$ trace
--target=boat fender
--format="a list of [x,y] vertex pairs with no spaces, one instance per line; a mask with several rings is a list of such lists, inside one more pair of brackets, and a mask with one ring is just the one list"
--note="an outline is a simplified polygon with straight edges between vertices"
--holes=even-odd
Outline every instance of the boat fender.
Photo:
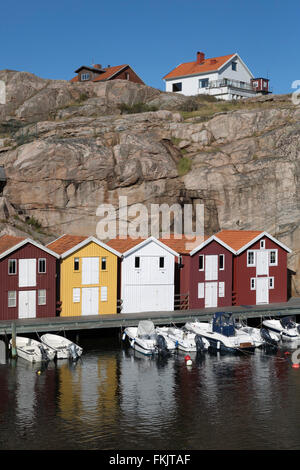
[[122,337],[123,342],[126,338],[126,332],[124,332],[122,336]]
[[218,341],[217,344],[217,350],[221,349],[220,348],[220,341]]
[[192,361],[190,356],[188,355],[186,355],[184,359],[185,359],[185,362],[187,366],[188,366],[192,365]]
[[133,346],[134,348],[135,340],[135,339],[133,339],[130,344],[132,348]]

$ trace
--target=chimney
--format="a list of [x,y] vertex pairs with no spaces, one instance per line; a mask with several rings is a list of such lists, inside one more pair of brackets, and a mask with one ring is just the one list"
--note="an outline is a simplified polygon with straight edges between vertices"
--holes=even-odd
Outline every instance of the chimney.
[[203,61],[204,63],[205,55],[203,52],[197,52],[197,58],[196,62],[197,64],[201,64]]
[[93,67],[100,70],[102,69],[102,65],[100,64],[93,64]]

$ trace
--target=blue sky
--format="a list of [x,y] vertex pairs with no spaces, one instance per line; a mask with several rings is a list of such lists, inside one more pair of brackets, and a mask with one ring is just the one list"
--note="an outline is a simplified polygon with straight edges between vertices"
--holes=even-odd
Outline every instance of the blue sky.
[[274,93],[290,93],[293,80],[300,80],[300,63],[298,49],[300,45],[300,2],[295,0],[253,0],[247,1],[225,0],[109,0],[54,0],[47,2],[32,0],[22,1],[1,2],[0,19],[0,69],[8,69],[28,71],[44,78],[59,79],[71,79],[77,66],[99,63],[103,66],[129,63],[147,85],[164,89],[163,76],[180,63],[194,60],[198,50],[205,52],[207,58],[238,52],[255,76],[262,76],[270,78]]

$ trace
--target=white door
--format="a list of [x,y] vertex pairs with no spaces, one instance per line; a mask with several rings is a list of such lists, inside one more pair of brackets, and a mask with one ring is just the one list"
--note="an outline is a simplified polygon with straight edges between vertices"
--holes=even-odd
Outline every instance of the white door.
[[19,259],[19,287],[27,287],[36,286],[36,259]]
[[218,283],[216,282],[208,282],[210,283],[205,283],[205,307],[217,307],[218,293]]
[[99,288],[97,287],[93,287],[91,288],[82,288],[82,315],[97,315],[99,312]]
[[269,301],[269,278],[256,278],[256,304],[261,304],[268,303]]
[[82,260],[82,283],[83,285],[87,285],[98,284],[99,282],[99,257],[83,257]]
[[19,318],[35,318],[36,316],[36,291],[19,291],[19,297],[18,314]]
[[125,286],[122,293],[122,313],[131,313],[151,311],[170,311],[174,310],[174,285],[153,285],[151,286]]
[[268,264],[269,256],[268,254],[269,252],[265,250],[261,250],[256,252],[256,261],[257,259],[256,266],[256,275],[268,275]]
[[209,281],[212,280],[217,280],[218,278],[218,256],[216,255],[206,255],[205,258],[205,280]]

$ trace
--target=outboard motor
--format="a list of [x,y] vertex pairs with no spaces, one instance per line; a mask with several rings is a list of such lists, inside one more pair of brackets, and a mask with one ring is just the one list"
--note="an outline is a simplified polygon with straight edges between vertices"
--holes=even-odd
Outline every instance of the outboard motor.
[[157,346],[158,353],[163,355],[167,355],[169,354],[169,350],[168,350],[165,338],[161,335],[158,335],[157,338],[157,342],[156,346]]
[[39,348],[41,352],[42,361],[49,361],[49,357],[47,353],[47,352],[43,346],[44,345],[39,345]]
[[76,346],[73,342],[69,347],[68,350],[69,348],[69,354],[72,359],[73,361],[74,359],[74,361],[78,359],[79,355],[78,355]]
[[261,335],[266,344],[267,345],[271,346],[276,347],[278,346],[277,342],[271,337],[269,332],[268,329],[264,328],[261,328],[260,333],[261,331]]
[[205,347],[203,339],[198,333],[195,337],[196,348],[197,352],[201,352],[202,353],[205,349]]

